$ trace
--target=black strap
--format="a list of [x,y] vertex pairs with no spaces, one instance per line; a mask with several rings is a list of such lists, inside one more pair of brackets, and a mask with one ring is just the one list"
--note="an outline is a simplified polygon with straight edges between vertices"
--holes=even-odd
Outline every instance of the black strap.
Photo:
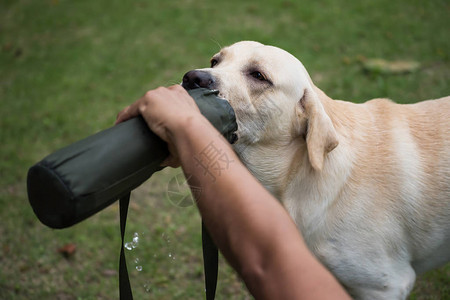
[[131,300],[133,299],[131,287],[128,274],[125,256],[124,249],[124,238],[126,222],[129,202],[130,198],[130,192],[119,200],[120,214],[120,219],[121,239],[122,241],[119,264],[119,286],[120,300]]
[[202,221],[202,236],[203,258],[204,262],[205,284],[206,300],[214,300],[217,285],[218,269],[218,250],[205,226]]
[[[202,221],[202,241],[204,265],[205,279],[206,300],[214,300],[217,285],[218,271],[218,250]],[[120,213],[121,245],[121,248],[119,264],[119,286],[120,300],[132,300],[133,298],[126,262],[124,248],[124,238],[127,215],[130,197],[130,193],[119,199]]]

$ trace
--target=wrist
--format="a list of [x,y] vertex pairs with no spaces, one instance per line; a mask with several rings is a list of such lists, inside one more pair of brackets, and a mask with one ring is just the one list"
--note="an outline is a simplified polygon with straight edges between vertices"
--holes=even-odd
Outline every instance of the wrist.
[[202,114],[198,113],[199,114],[193,114],[180,118],[169,127],[167,128],[168,134],[170,137],[170,141],[179,154],[180,153],[179,149],[184,149],[181,152],[190,152],[186,146],[190,145],[195,148],[196,145],[201,144],[204,139],[209,135],[213,135],[217,133],[214,127],[210,123]]

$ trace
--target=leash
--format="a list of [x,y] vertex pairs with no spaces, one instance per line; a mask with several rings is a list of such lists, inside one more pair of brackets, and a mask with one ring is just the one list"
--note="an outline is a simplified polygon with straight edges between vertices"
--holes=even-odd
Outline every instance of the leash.
[[203,256],[204,264],[205,284],[206,300],[214,300],[217,285],[218,269],[218,248],[214,243],[208,231],[203,222],[202,223],[202,240]]
[[[204,266],[206,300],[214,300],[216,291],[218,272],[218,250],[202,221],[202,242]],[[119,262],[119,288],[120,300],[133,300],[132,292],[127,269],[124,246],[124,237],[129,203],[130,197],[130,193],[129,193],[119,199],[120,220],[121,238],[121,248]]]
[[121,249],[119,263],[119,288],[120,300],[131,300],[133,299],[131,287],[128,274],[125,256],[124,249],[124,238],[126,222],[129,203],[130,197],[130,193],[127,194],[119,199],[120,220],[121,238]]

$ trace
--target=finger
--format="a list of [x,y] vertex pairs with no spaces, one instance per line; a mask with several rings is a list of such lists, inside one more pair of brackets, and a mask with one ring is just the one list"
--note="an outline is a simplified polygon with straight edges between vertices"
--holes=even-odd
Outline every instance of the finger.
[[139,115],[139,110],[138,110],[140,99],[128,107],[127,107],[118,114],[115,124],[117,124],[128,120]]
[[175,92],[179,95],[180,99],[184,99],[190,106],[194,108],[198,111],[200,111],[195,101],[189,94],[186,89],[184,89],[181,85],[177,84],[178,85],[173,85],[166,88],[174,92]]
[[180,85],[176,84],[178,85],[173,85],[168,87],[168,91],[169,90],[178,94],[180,97],[187,96],[190,98],[191,98],[189,94],[186,89],[185,89]]
[[123,110],[118,113],[116,117],[115,124],[116,125],[124,120],[126,112],[129,108],[129,106],[128,106],[123,109]]
[[168,144],[169,155],[161,164],[161,166],[169,166],[175,168],[179,167],[181,165],[179,157],[175,147],[174,146],[170,141]]
[[173,85],[168,87],[166,87],[170,90],[182,92],[187,93],[187,92],[180,84],[177,84]]

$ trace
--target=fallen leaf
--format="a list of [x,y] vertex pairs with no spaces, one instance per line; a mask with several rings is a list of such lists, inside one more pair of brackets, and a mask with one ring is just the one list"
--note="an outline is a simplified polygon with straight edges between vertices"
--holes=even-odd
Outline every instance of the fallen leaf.
[[384,59],[377,58],[373,59],[367,59],[362,62],[365,70],[371,72],[375,73],[388,74],[401,74],[410,73],[416,71],[420,68],[420,63],[415,61],[404,61],[400,60],[396,61],[388,61]]
[[3,50],[3,51],[7,52],[10,51],[13,47],[12,43],[7,43],[5,44],[4,44],[2,48]]
[[138,212],[142,210],[141,206],[137,203],[135,202],[137,201],[131,201],[129,204],[130,208],[134,210],[134,211],[138,211]]
[[58,252],[62,254],[65,258],[69,258],[72,257],[76,250],[76,245],[72,243],[69,243],[58,249]]
[[112,269],[107,269],[103,270],[102,274],[106,277],[112,277],[117,275],[117,271]]

